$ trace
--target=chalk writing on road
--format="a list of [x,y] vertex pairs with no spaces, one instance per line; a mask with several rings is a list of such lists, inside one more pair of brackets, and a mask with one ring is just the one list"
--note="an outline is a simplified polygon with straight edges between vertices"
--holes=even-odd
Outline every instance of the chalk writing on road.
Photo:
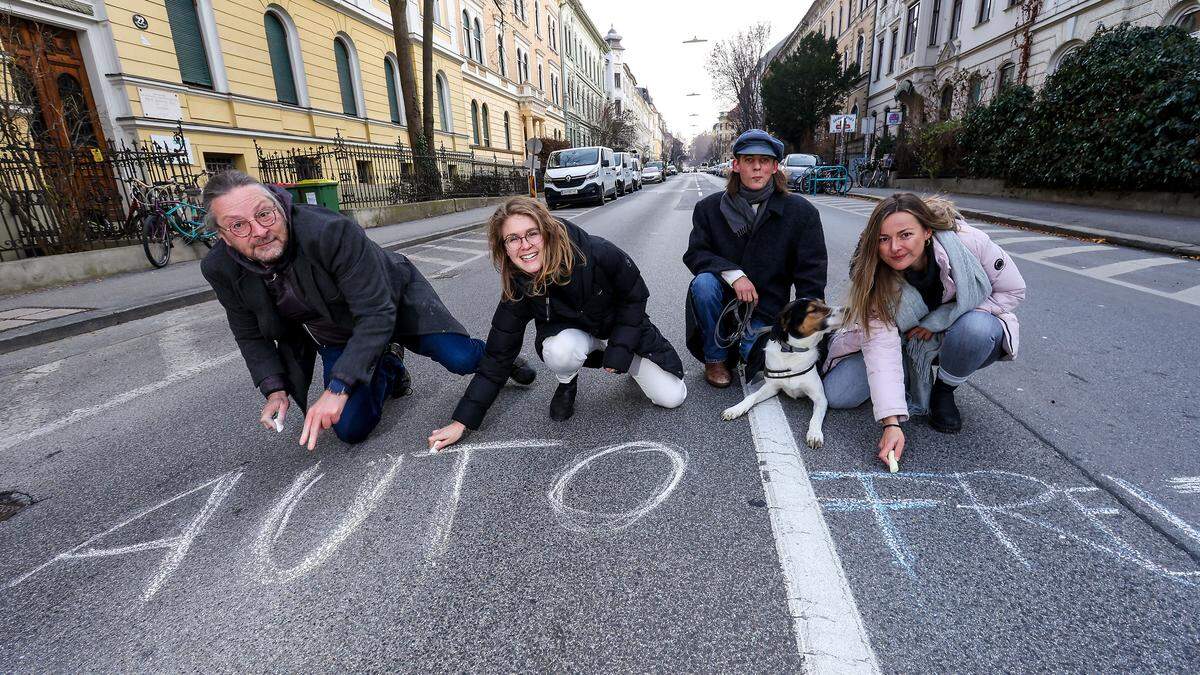
[[[1032,530],[1057,535],[1058,540],[1067,540],[1177,582],[1193,586],[1200,577],[1200,570],[1172,570],[1153,560],[1119,535],[1110,522],[1103,520],[1119,513],[1117,508],[1087,504],[1085,495],[1100,491],[1096,486],[1062,486],[1031,476],[998,469],[947,473],[814,472],[810,477],[815,481],[842,481],[854,483],[861,489],[862,497],[819,497],[825,512],[869,512],[885,545],[908,576],[917,578],[917,558],[893,515],[904,511],[953,509],[973,512],[983,527],[1012,558],[1027,568],[1032,568],[1032,563],[1015,536],[1020,530]],[[1135,501],[1143,504],[1195,543],[1200,544],[1200,533],[1138,487],[1122,479],[1106,476],[1105,478]],[[1003,493],[1005,502],[989,503],[983,496]],[[880,485],[888,485],[887,494],[901,497],[881,496]],[[1062,514],[1053,523],[1045,513]],[[1072,514],[1077,514],[1077,523],[1068,524]],[[1081,522],[1085,528],[1074,527]]]
[[[472,454],[487,450],[553,448],[563,444],[556,439],[527,440],[458,445],[436,453],[427,451],[388,457],[368,463],[368,472],[338,522],[294,564],[282,566],[276,558],[275,543],[286,531],[294,513],[310,490],[325,477],[320,461],[297,475],[285,493],[267,510],[250,553],[258,580],[265,584],[292,582],[312,572],[329,560],[378,508],[394,482],[406,458],[425,458],[437,455],[458,455],[429,529],[429,545],[425,556],[427,563],[433,564],[447,551]],[[666,501],[681,481],[687,466],[687,453],[683,449],[652,441],[637,441],[604,447],[574,460],[557,475],[547,495],[548,505],[561,527],[580,534],[606,534],[628,528]],[[9,582],[12,589],[49,568],[79,560],[121,556],[166,549],[166,554],[161,558],[140,595],[143,602],[152,599],[175,572],[196,539],[243,476],[242,470],[226,473],[143,510]],[[564,495],[574,476],[604,456],[660,453],[671,461],[671,470],[649,498],[632,510],[613,513],[589,511],[568,506]],[[156,539],[109,548],[100,547],[104,540],[135,523],[193,495],[207,494],[207,500],[179,531]]]

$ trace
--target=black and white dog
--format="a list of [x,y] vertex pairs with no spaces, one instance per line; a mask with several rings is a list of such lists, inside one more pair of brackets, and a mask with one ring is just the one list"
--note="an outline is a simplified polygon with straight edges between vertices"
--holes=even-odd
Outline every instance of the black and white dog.
[[841,307],[829,307],[819,299],[803,298],[788,303],[781,311],[770,331],[764,350],[764,384],[738,404],[725,410],[722,415],[724,420],[733,420],[745,414],[754,406],[783,392],[795,399],[805,395],[813,401],[813,410],[805,441],[810,448],[823,447],[822,425],[827,409],[827,402],[818,369],[821,357],[819,348],[823,335],[842,326],[844,313]]

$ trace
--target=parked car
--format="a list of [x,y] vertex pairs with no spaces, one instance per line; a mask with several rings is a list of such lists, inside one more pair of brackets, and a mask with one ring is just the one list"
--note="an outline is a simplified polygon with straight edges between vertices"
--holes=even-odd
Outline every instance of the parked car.
[[665,167],[665,171],[667,176],[673,176],[678,174],[678,170],[676,166],[672,164],[667,164]]
[[631,151],[627,153],[630,160],[633,178],[633,190],[640,190],[642,186],[642,172],[643,168],[640,156],[636,151]]
[[821,159],[817,155],[798,153],[794,153],[786,156],[781,164],[780,168],[788,179],[789,189],[794,186],[798,187],[803,177],[811,168],[822,164]]
[[614,162],[618,168],[617,187],[617,195],[621,196],[634,190],[634,182],[632,162],[627,152],[614,152]]
[[660,183],[664,181],[663,166],[663,162],[648,162],[642,170],[641,178],[644,183]]
[[545,176],[545,194],[548,207],[552,209],[562,204],[574,202],[582,202],[603,205],[606,199],[617,197],[617,181],[621,166],[616,162],[613,149],[600,146],[592,146],[554,151],[549,155]]

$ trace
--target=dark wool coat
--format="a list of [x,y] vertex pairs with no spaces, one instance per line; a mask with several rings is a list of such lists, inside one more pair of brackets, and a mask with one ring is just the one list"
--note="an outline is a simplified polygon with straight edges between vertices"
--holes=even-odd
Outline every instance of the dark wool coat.
[[645,358],[678,377],[683,378],[683,366],[676,351],[645,314],[649,292],[636,265],[626,253],[605,239],[588,233],[574,224],[564,220],[570,238],[579,249],[569,283],[562,286],[550,286],[546,296],[526,295],[515,301],[501,301],[495,312],[484,355],[472,380],[454,413],[453,419],[472,429],[477,428],[507,379],[513,362],[520,352],[528,322],[535,322],[537,354],[541,357],[543,340],[569,328],[576,328],[608,342],[606,350],[591,354],[585,366],[611,368],[618,372],[627,372],[635,354]]
[[[707,196],[695,205],[693,212],[693,224],[688,248],[682,259],[693,275],[712,273],[719,277],[721,272],[741,269],[755,286],[759,299],[753,317],[771,324],[794,292],[796,298],[809,297],[824,299],[827,271],[827,254],[820,217],[816,208],[800,195],[776,193],[766,202],[767,217],[748,238],[741,238],[733,232],[719,209],[723,191]],[[687,348],[696,358],[703,362],[703,342],[689,290],[686,305]],[[760,359],[762,341],[751,356],[752,366]],[[726,301],[735,297],[731,289],[727,289]],[[752,368],[747,370],[750,377],[757,368]]]
[[[354,330],[331,375],[351,386],[370,381],[378,361],[389,343],[405,337],[439,333],[468,334],[446,308],[433,288],[410,261],[398,252],[386,251],[367,237],[362,227],[352,219],[317,206],[298,204],[289,207],[289,247],[296,247],[293,264],[301,298],[326,319]],[[263,279],[235,261],[225,243],[220,240],[202,261],[201,269],[227,314],[230,327],[256,386],[260,388],[270,376],[282,376],[287,383],[287,393],[305,410],[315,362],[316,345],[302,326],[281,317]]]

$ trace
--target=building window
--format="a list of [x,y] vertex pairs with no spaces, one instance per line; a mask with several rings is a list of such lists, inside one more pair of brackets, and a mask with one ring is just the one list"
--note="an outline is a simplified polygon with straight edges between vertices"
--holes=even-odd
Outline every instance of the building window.
[[920,1],[911,4],[908,8],[906,23],[906,29],[903,54],[907,55],[911,53],[915,50],[917,42],[917,34],[919,17]]
[[938,34],[940,15],[940,8],[941,0],[932,0],[933,4],[931,19],[931,24],[929,34],[929,46],[935,46],[938,41]]
[[491,145],[490,130],[490,118],[488,105],[486,103],[482,105],[482,133],[483,145],[490,147]]
[[528,52],[525,52],[522,57],[521,61],[522,75],[522,82],[530,82],[530,73],[529,56]]
[[838,35],[840,36],[844,29],[844,4],[839,5],[838,12]]
[[397,71],[390,57],[385,57],[384,61],[385,71],[385,79],[389,108],[390,118],[393,124],[402,124],[401,108],[399,100],[397,81]]
[[950,19],[949,39],[953,40],[959,37],[959,29],[961,21],[962,7],[962,0],[952,0],[952,13]]
[[894,71],[895,60],[898,38],[898,28],[894,28],[891,32],[891,43],[889,52],[889,56],[887,72],[890,76]]
[[939,121],[946,121],[951,118],[953,102],[953,88],[951,84],[946,84],[941,91],[939,110]]
[[479,106],[476,100],[472,100],[471,105],[472,138],[472,143],[475,145],[480,145],[480,127]]
[[982,24],[990,19],[991,7],[991,0],[980,0],[978,19],[977,24]]
[[618,73],[614,73],[614,85],[615,89],[620,90],[621,88],[621,75],[618,71]]
[[294,105],[299,103],[287,31],[279,17],[273,11],[267,11],[264,16],[264,24],[270,62],[276,91],[277,101]]
[[371,160],[356,160],[355,165],[357,182],[361,184],[370,184],[374,183],[373,164]]
[[1176,23],[1177,26],[1189,33],[1194,35],[1200,32],[1200,8],[1184,14]]
[[208,59],[208,54],[201,30],[200,21],[194,0],[166,0],[166,8],[182,82],[187,84],[213,88],[213,80]]
[[438,113],[441,130],[445,132],[452,132],[450,108],[450,98],[448,85],[445,74],[439,71],[436,77],[437,93]]
[[230,170],[236,170],[238,161],[242,156],[223,153],[203,153],[204,168],[208,171],[214,173],[218,173]]
[[465,55],[470,59],[472,55],[471,24],[470,17],[467,11],[465,9],[462,13],[462,22],[464,39],[462,47]]
[[538,69],[538,84],[539,90],[544,90],[543,66],[539,62]]
[[505,144],[506,149],[510,150],[512,149],[511,142],[510,119],[510,114],[506,111],[503,116],[503,121]]
[[1002,90],[1014,83],[1015,75],[1015,65],[1010,62],[1003,65],[999,71],[998,86],[998,90]]
[[876,69],[875,80],[878,81],[882,75],[884,58],[885,36],[881,36],[878,38],[876,54]]
[[548,34],[551,49],[557,51],[557,39],[556,26],[549,16],[547,18],[547,27],[549,35]]
[[983,78],[978,75],[973,75],[970,80],[968,102],[969,107],[974,107],[980,104],[982,98],[983,84]]
[[503,30],[498,28],[497,37],[498,69],[501,76],[506,78],[506,62]]
[[480,20],[477,17],[474,21],[474,40],[475,60],[480,64],[484,63],[483,57],[482,46],[483,33]]
[[345,40],[340,37],[334,40],[334,51],[343,111],[344,114],[356,116],[359,114],[353,69],[349,47]]
[[534,26],[536,35],[540,37],[541,35],[540,8],[539,0],[535,0],[534,4],[535,14]]
[[861,74],[863,71],[863,55],[865,42],[864,37],[861,33],[858,37],[856,45],[856,54],[855,61],[856,71]]

